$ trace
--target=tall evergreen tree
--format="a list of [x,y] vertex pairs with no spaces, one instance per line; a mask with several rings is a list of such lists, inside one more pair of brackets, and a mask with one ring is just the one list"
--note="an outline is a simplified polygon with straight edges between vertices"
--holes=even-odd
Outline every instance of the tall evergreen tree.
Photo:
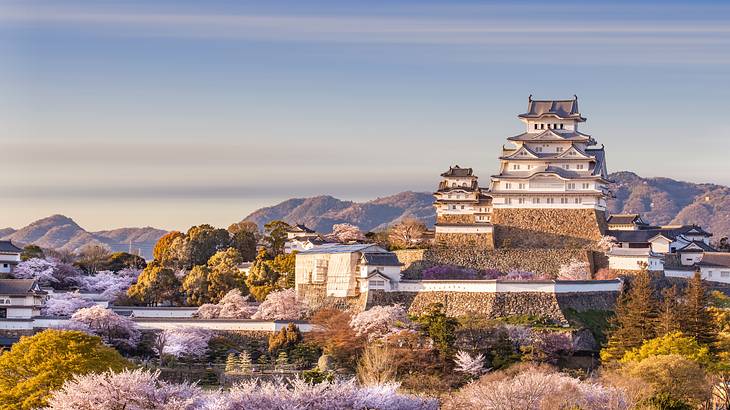
[[659,306],[659,312],[657,322],[656,335],[660,337],[673,332],[681,330],[682,314],[683,307],[679,301],[679,293],[676,285],[673,286],[662,291],[662,300]]
[[232,372],[237,370],[237,366],[235,354],[230,352],[227,356],[225,367],[225,372]]
[[244,351],[239,354],[238,359],[238,370],[245,373],[249,373],[252,369],[252,362],[251,357],[248,351]]
[[622,292],[617,302],[607,345],[601,352],[601,360],[606,361],[614,361],[620,359],[626,351],[641,346],[644,340],[653,339],[656,335],[657,311],[656,300],[651,283],[651,277],[647,269],[642,269],[629,281],[629,289]]
[[708,294],[707,289],[702,280],[699,272],[696,272],[685,291],[684,296],[685,301],[683,311],[682,330],[686,335],[694,337],[699,342],[707,345],[714,343],[716,337],[716,333],[711,314],[708,309]]

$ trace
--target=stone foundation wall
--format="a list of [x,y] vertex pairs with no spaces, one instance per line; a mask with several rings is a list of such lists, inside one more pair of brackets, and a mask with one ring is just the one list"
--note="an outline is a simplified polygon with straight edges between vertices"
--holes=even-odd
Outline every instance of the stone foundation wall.
[[496,249],[487,251],[464,246],[460,247],[436,247],[428,249],[406,250],[395,251],[400,262],[404,264],[404,278],[418,279],[422,270],[431,266],[440,265],[453,265],[482,270],[494,269],[504,272],[516,270],[533,272],[547,275],[552,278],[558,273],[560,266],[573,259],[588,262],[592,268],[592,272],[595,272],[594,261],[594,252],[583,249]]
[[493,233],[488,233],[468,234],[462,233],[435,233],[435,243],[439,246],[464,247],[486,250],[494,249]]
[[591,209],[511,209],[497,208],[493,210],[492,221],[495,226],[495,247],[500,248],[588,248],[606,232],[605,212]]
[[422,314],[430,303],[440,303],[444,305],[447,315],[455,317],[471,314],[483,315],[489,318],[496,318],[521,315],[532,315],[540,317],[546,317],[559,323],[566,323],[565,311],[570,308],[577,311],[596,310],[613,310],[618,293],[614,292],[571,293],[561,294],[530,292],[506,293],[439,292],[397,292],[369,291],[366,308],[381,305],[403,304],[410,314]]
[[463,215],[455,214],[445,214],[443,215],[437,215],[437,219],[436,223],[449,224],[474,224],[476,221],[475,216],[472,214]]

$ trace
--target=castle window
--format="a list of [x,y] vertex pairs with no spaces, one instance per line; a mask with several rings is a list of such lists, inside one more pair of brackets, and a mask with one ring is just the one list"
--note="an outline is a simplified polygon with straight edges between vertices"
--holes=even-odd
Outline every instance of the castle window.
[[589,183],[583,183],[582,186],[583,189],[589,189]]
[[567,189],[572,190],[574,190],[576,185],[574,184],[576,183],[568,183],[567,185]]
[[540,198],[535,197],[535,199],[534,197],[532,201],[533,203],[534,204],[539,204],[540,202]]
[[506,198],[505,201],[505,203],[509,205],[510,204],[512,203],[512,199],[510,198]]
[[567,198],[565,197],[561,197],[561,204],[567,204],[568,202]]
[[518,202],[519,204],[523,204],[525,203],[525,199],[524,197],[520,197],[519,199],[518,197]]
[[538,125],[536,122],[534,125],[534,129],[538,129]]
[[563,168],[565,169],[569,169],[570,168],[569,164],[563,164]]
[[540,129],[545,129],[544,126],[545,128],[545,124],[540,124]]
[[564,148],[562,147],[557,147],[556,150],[556,152],[563,152]]
[[462,210],[466,208],[465,207],[464,205],[461,205],[461,208]]
[[584,164],[577,164],[576,167],[576,169],[584,169]]
[[526,184],[524,183],[519,183],[518,186],[519,189],[526,189]]
[[575,198],[574,202],[577,204],[583,203],[582,202],[582,198],[580,197],[576,197],[578,198]]
[[546,202],[549,204],[553,204],[554,202],[554,198],[550,197],[548,198],[546,198]]
[[569,151],[569,155],[574,156],[576,155],[576,152],[575,151],[571,151],[570,153]]
[[560,125],[560,129],[564,129],[564,124],[561,123]]
[[535,151],[539,153],[540,152],[542,152],[542,147],[535,147],[535,149],[534,147]]
[[511,189],[511,183],[505,183],[505,189]]
[[518,164],[513,164],[513,170],[518,170],[520,169],[520,165]]

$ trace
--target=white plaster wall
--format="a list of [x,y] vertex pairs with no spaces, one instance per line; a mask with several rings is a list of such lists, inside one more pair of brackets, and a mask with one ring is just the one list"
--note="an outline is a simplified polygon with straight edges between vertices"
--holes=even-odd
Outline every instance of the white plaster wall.
[[493,233],[493,226],[484,224],[479,226],[444,226],[436,225],[435,230],[436,233],[454,234],[459,233],[475,233],[473,234],[482,233]]
[[130,306],[113,306],[111,309],[116,312],[127,312],[131,311],[135,318],[192,318],[193,314],[197,311],[197,307],[177,307],[173,308],[155,307],[150,308]]
[[475,292],[494,293],[498,292],[513,293],[529,292],[548,293],[570,293],[616,291],[620,290],[622,285],[621,281],[579,281],[517,282],[489,280],[466,281],[452,280],[427,280],[423,281],[401,281],[395,290],[409,292],[461,291],[462,292]]

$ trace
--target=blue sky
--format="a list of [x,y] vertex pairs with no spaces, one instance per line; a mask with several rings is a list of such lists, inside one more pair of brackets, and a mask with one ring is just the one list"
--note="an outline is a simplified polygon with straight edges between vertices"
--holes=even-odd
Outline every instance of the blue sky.
[[474,167],[485,185],[497,166],[497,155],[506,138],[523,131],[516,115],[524,111],[529,93],[538,98],[568,98],[577,93],[587,124],[582,128],[606,146],[610,171],[631,170],[643,176],[664,176],[691,181],[730,184],[727,154],[730,150],[730,127],[724,125],[730,105],[730,4],[715,2],[584,2],[370,1],[366,2],[114,1],[0,1],[0,142],[7,177],[0,182],[4,202],[0,225],[18,227],[51,213],[64,213],[91,230],[128,225],[183,229],[203,221],[224,227],[255,209],[294,196],[329,194],[345,199],[362,200],[406,190],[430,191],[438,183],[438,174],[452,164]]

